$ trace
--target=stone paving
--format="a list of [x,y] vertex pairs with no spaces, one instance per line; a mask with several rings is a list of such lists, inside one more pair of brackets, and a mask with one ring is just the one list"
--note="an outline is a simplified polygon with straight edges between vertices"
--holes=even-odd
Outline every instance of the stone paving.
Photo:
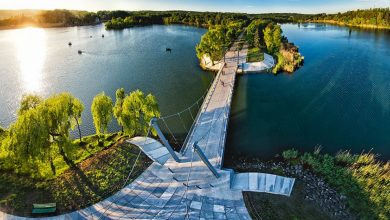
[[[136,137],[126,141],[129,143],[138,146],[147,156],[155,162],[159,163],[160,165],[164,165],[166,162],[171,156],[167,148],[158,141],[154,139],[147,137]],[[178,153],[176,155],[180,156]]]
[[[156,160],[167,153],[157,149],[162,147],[156,145],[155,154],[149,153],[149,156],[156,156],[155,162],[133,182],[114,195],[88,208],[63,215],[54,217],[45,218],[45,220],[56,219],[238,219],[250,219],[243,198],[241,187],[232,188],[231,183],[235,173],[231,170],[221,169],[225,143],[227,125],[229,116],[231,100],[234,88],[237,66],[236,43],[226,54],[226,64],[219,72],[202,106],[201,111],[197,119],[180,158],[180,164],[171,158],[165,162]],[[192,146],[196,141],[211,163],[217,170],[220,176],[219,178],[215,177],[207,167],[193,151]],[[239,62],[245,62],[248,47],[244,47],[240,52]],[[26,219],[0,213],[0,219]],[[142,145],[142,141],[138,140],[138,146]],[[144,144],[151,139],[145,139]]]
[[246,73],[250,73],[261,72],[263,71],[272,69],[275,65],[275,61],[273,57],[270,55],[266,53],[264,53],[264,60],[260,62],[252,62],[248,63],[246,62],[242,64],[242,72]]

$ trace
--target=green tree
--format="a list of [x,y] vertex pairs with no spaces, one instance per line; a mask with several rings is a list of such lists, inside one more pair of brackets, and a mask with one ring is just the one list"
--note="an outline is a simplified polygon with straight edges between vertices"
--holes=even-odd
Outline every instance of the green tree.
[[259,42],[263,40],[263,31],[269,22],[261,19],[256,19],[251,22],[246,29],[246,39],[250,47],[255,46],[255,35],[258,33]]
[[256,48],[260,48],[260,38],[259,29],[257,29],[254,36],[254,45]]
[[71,121],[71,122],[76,124],[78,129],[80,144],[82,141],[82,136],[81,132],[80,125],[82,122],[81,118],[83,110],[84,110],[84,104],[79,100],[75,98],[72,101],[71,109],[70,110],[73,117]]
[[124,99],[123,106],[122,116],[124,129],[125,133],[131,136],[138,134],[141,135],[146,135],[148,127],[150,120],[154,117],[160,117],[160,113],[159,111],[157,102],[154,96],[150,94],[145,97],[144,93],[139,90],[135,90],[137,91],[132,92]]
[[69,93],[60,93],[62,94],[55,95],[47,99],[40,105],[38,109],[40,110],[42,115],[47,121],[48,128],[50,133],[53,137],[69,138],[69,130],[74,129],[77,123],[74,121],[80,121],[81,114],[83,110],[83,104]]
[[274,49],[274,53],[275,53],[279,52],[282,42],[282,30],[280,25],[276,25],[274,26],[273,35]]
[[121,88],[116,91],[116,100],[115,105],[113,110],[114,116],[117,120],[119,126],[120,124],[122,132],[122,133],[124,132],[123,123],[122,115],[123,103],[126,96],[124,88]]
[[94,97],[91,107],[91,110],[93,118],[95,128],[98,136],[102,133],[106,133],[108,125],[110,122],[112,118],[113,108],[113,103],[110,97],[106,96],[104,92],[103,92]]
[[282,31],[280,25],[275,25],[271,23],[264,29],[264,41],[266,45],[267,49],[271,54],[275,54],[279,52],[281,46],[282,40]]
[[273,41],[273,26],[274,25],[270,24],[264,29],[263,34],[264,32],[264,41],[266,45],[267,49],[269,52],[273,52],[274,48]]
[[14,161],[19,161],[19,164],[24,164],[23,161],[28,160],[34,158],[44,159],[47,155],[48,149],[50,142],[50,137],[44,117],[40,115],[40,111],[36,109],[31,109],[23,113],[25,114],[20,115],[16,121],[10,126],[10,130],[9,135],[7,146],[11,156],[16,160]]
[[[74,129],[75,125],[72,121],[77,120],[81,117],[82,107],[82,103],[78,100],[68,93],[62,93],[50,97],[32,108],[22,111],[15,123],[10,126],[10,130],[7,141],[7,146],[12,155],[17,161],[29,161],[37,159],[43,161],[49,161],[53,172],[55,175],[55,169],[53,159],[59,152],[67,162],[72,155],[72,147],[69,143],[69,135],[70,129]],[[25,162],[22,162],[19,164],[29,164]],[[20,105],[24,108],[25,105]]]
[[18,113],[19,116],[23,114],[24,112],[29,110],[33,108],[36,108],[43,100],[40,96],[33,94],[29,94],[27,95],[23,95],[20,106]]
[[226,45],[227,38],[225,33],[225,29],[221,26],[216,26],[214,27],[209,29],[209,30],[206,34],[202,36],[201,41],[196,47],[197,55],[199,59],[202,59],[204,55],[205,55],[209,56],[212,61],[213,66],[214,65],[214,61],[220,60],[221,59],[223,55],[222,54],[224,50],[224,46]]

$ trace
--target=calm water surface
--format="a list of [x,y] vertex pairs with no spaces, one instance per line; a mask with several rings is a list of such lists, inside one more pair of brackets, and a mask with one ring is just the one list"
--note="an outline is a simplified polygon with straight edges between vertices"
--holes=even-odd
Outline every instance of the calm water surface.
[[[369,151],[370,149],[388,159],[390,155],[390,33],[383,31],[370,31],[354,30],[350,33],[348,28],[323,25],[282,25],[285,35],[300,47],[300,51],[305,57],[305,66],[292,75],[282,74],[275,76],[268,74],[250,75],[239,77],[234,95],[232,112],[228,135],[227,158],[234,154],[247,155],[265,158],[270,158],[284,150],[292,147],[302,150],[311,151],[316,146],[322,146],[324,152],[336,152],[340,149],[350,149],[354,152]],[[115,89],[123,87],[128,91],[138,89],[156,94],[162,113],[166,115],[180,111],[195,102],[206,90],[213,76],[200,70],[194,48],[206,30],[192,27],[178,26],[153,26],[128,29],[121,31],[105,31],[103,26],[47,29],[25,29],[0,31],[0,126],[6,127],[15,120],[19,102],[23,94],[33,92],[46,97],[55,93],[67,91],[79,98],[85,103],[82,130],[84,135],[94,133],[90,110],[92,99],[97,93],[104,91],[114,99]],[[177,121],[172,121],[176,126],[175,132],[184,132]],[[118,129],[114,120],[110,126],[111,131]],[[174,49],[171,54],[165,52],[166,46]],[[81,55],[76,54],[79,49],[86,51]],[[73,44],[70,48],[67,44],[70,40]]]
[[231,120],[229,124],[227,154],[228,158],[235,154],[254,156],[265,158],[270,158],[286,149],[294,148],[311,152],[317,146],[322,146],[324,152],[336,152],[340,149],[350,149],[354,152],[368,151],[372,149],[386,159],[390,159],[390,33],[385,31],[376,31],[352,30],[350,34],[348,28],[323,25],[283,25],[284,34],[293,42],[300,47],[300,51],[305,57],[305,66],[292,75],[282,74],[275,77],[271,74],[246,75],[238,78],[233,104]]
[[[211,81],[213,74],[203,72],[198,66],[198,59],[196,58],[195,47],[206,30],[192,27],[178,26],[151,26],[127,29],[122,31],[105,31],[103,26],[62,28],[50,29],[39,29],[29,28],[25,29],[0,31],[0,126],[6,127],[16,119],[16,114],[22,94],[33,92],[46,97],[52,94],[66,91],[70,92],[83,101],[85,105],[82,128],[83,134],[93,134],[94,130],[90,110],[91,103],[94,96],[103,90],[115,100],[115,89],[122,87],[129,91],[140,89],[147,93],[151,92],[157,97],[162,114],[170,114],[184,109],[202,96]],[[111,130],[117,129],[116,121],[111,122]],[[167,46],[174,50],[171,54],[164,52]],[[78,55],[77,50],[86,51],[82,55]],[[72,47],[67,46],[69,41],[73,43]],[[104,34],[104,39],[100,36]]]

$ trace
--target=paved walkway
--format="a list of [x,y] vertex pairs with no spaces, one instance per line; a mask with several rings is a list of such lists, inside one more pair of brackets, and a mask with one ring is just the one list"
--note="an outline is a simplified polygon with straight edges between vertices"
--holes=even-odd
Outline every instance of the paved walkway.
[[[136,137],[126,141],[129,143],[138,146],[147,156],[155,162],[159,163],[160,165],[164,165],[167,161],[167,160],[171,158],[171,155],[165,146],[163,145],[158,141],[152,138],[146,137]],[[176,152],[176,153],[179,158],[180,154]]]
[[264,53],[264,60],[260,62],[256,62],[246,63],[246,62],[242,64],[242,68],[244,73],[249,73],[260,72],[271,69],[272,68],[275,66],[275,62],[274,58],[270,55],[266,53]]
[[[186,219],[236,219],[250,219],[243,198],[242,192],[244,186],[238,183],[247,181],[243,178],[237,176],[235,187],[231,187],[232,179],[236,176],[232,170],[221,169],[223,158],[227,126],[232,96],[234,88],[237,66],[237,59],[236,44],[226,53],[226,65],[219,72],[202,106],[201,111],[196,120],[194,128],[191,132],[178,163],[171,158],[167,157],[167,152],[163,150],[160,144],[148,138],[136,138],[129,141],[137,143],[155,162],[133,182],[114,195],[88,208],[48,219]],[[196,142],[219,173],[220,177],[215,177],[192,149],[194,142]],[[247,51],[246,46],[240,52],[239,63],[245,62]],[[0,219],[25,219],[4,214],[0,213]],[[253,185],[253,180],[248,177],[247,182]],[[145,148],[149,144],[150,150]]]

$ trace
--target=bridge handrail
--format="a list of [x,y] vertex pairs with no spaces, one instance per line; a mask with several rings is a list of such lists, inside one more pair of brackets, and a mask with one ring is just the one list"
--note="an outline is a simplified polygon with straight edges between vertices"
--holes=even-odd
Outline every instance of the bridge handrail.
[[222,73],[222,71],[225,66],[225,62],[222,62],[222,65],[219,70],[216,77],[215,78],[207,93],[201,106],[196,116],[194,121],[191,126],[189,132],[186,137],[184,141],[181,149],[180,152],[182,154],[184,153],[187,147],[188,142],[193,135],[193,131],[195,126],[196,125],[200,115],[207,107],[211,99],[211,96],[213,93],[214,92],[219,80]]
[[[220,144],[223,146],[224,146],[226,141],[229,117],[231,108],[231,104],[233,96],[235,84],[234,82],[231,86],[232,86],[232,88],[229,94],[227,101],[227,103],[230,103],[230,105],[225,105],[225,109],[224,111],[225,115],[224,120],[226,120],[226,125],[222,131],[223,133],[220,138]],[[218,165],[222,166],[223,160],[224,157],[223,157],[225,149],[225,147],[221,147],[219,148],[222,151],[218,153],[221,155],[220,156]],[[237,77],[236,73],[234,76],[234,80],[233,81],[235,82],[235,78]],[[237,72],[238,66],[237,67],[237,68],[235,72]],[[219,168],[221,168],[220,166]]]

